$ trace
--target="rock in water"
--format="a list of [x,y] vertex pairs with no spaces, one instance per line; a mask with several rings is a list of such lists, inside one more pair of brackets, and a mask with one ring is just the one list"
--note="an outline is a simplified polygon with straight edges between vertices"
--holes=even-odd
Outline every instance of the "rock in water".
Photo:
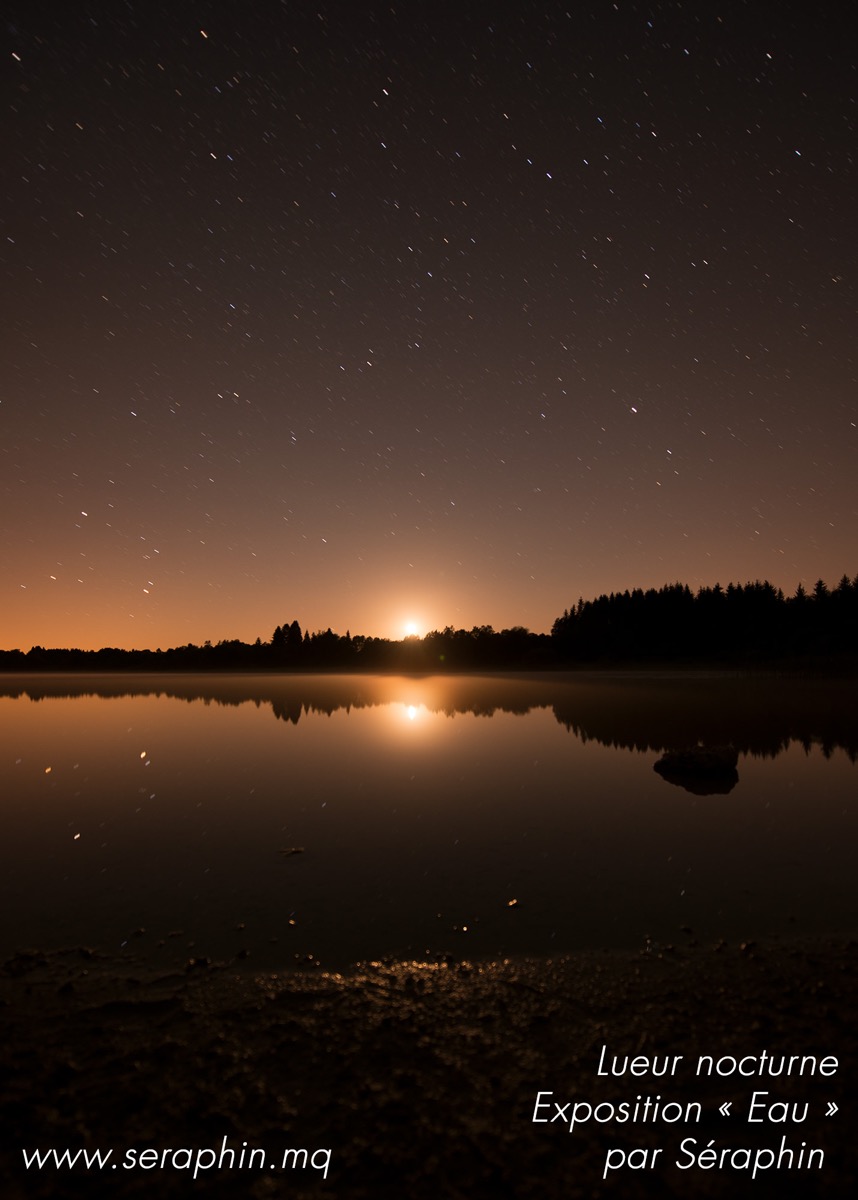
[[654,765],[654,770],[667,781],[698,795],[725,794],[731,791],[738,781],[738,752],[732,747],[710,747],[699,746],[686,749],[666,752]]

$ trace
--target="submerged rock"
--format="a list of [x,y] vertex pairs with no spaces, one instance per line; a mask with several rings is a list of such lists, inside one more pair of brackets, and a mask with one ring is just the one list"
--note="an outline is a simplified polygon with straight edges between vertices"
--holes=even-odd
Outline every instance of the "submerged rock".
[[710,747],[699,746],[686,749],[666,752],[654,765],[654,770],[665,780],[694,794],[701,795],[729,793],[738,781],[738,752],[732,747]]

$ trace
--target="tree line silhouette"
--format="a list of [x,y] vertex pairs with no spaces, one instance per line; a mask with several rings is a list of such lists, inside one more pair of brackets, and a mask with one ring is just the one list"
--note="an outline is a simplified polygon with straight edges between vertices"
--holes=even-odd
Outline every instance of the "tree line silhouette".
[[801,584],[790,598],[767,581],[700,588],[696,593],[679,582],[657,589],[625,591],[579,601],[555,620],[550,634],[536,634],[521,626],[497,631],[487,624],[467,630],[449,627],[399,641],[326,631],[305,632],[297,620],[277,626],[268,641],[249,644],[236,639],[153,651],[106,648],[94,651],[33,647],[28,651],[0,651],[0,669],[11,671],[81,670],[86,671],[267,671],[469,671],[485,669],[551,669],[584,665],[662,664],[772,666],[796,662],[855,668],[858,651],[858,580],[844,575],[833,590],[820,579],[809,594]]
[[604,595],[593,601],[581,601],[556,620],[551,633],[559,661],[568,662],[647,659],[668,661],[689,660],[719,663],[776,661],[813,657],[824,659],[855,655],[858,645],[858,580],[844,575],[833,591],[820,578],[809,595],[800,583],[794,595],[788,598],[768,581],[700,588],[695,595],[688,586],[679,583],[645,591],[639,589]]

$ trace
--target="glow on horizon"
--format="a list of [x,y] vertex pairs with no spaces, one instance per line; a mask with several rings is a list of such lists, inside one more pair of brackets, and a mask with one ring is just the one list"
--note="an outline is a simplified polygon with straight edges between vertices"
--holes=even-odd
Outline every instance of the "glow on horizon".
[[[681,583],[693,590],[765,579],[788,594],[855,574],[856,455],[853,197],[838,169],[855,151],[847,6],[813,39],[789,18],[766,23],[771,58],[760,64],[757,5],[713,31],[665,8],[655,37],[685,53],[656,54],[632,6],[589,5],[579,20],[553,4],[528,29],[524,71],[520,5],[494,5],[491,38],[466,6],[416,5],[414,20],[319,22],[300,5],[229,6],[218,26],[189,39],[186,6],[146,4],[100,25],[98,47],[75,5],[56,5],[20,34],[43,48],[14,63],[19,89],[7,114],[5,288],[12,301],[0,346],[3,381],[0,648],[151,649],[271,639],[276,626],[395,641],[445,629],[524,627],[544,635],[578,599]],[[131,45],[164,67],[117,74],[108,91],[94,62],[125,62]],[[292,99],[281,104],[282,46],[297,46],[306,65]],[[405,88],[374,89],[382,63],[416,63]],[[132,147],[158,185],[145,191],[118,147]],[[442,70],[421,69],[430,44],[453,56]],[[571,154],[568,121],[581,124]]]
[[[695,593],[700,586],[726,585],[764,577],[791,596],[800,581],[808,591],[821,576],[831,589],[836,586],[849,555],[831,553],[827,568],[816,572],[789,564],[772,573],[753,569],[754,554],[749,550],[745,558],[737,558],[730,570],[682,571],[679,566],[668,572],[661,563],[650,564],[645,571],[618,567],[611,576],[602,576],[593,569],[583,570],[569,583],[567,568],[557,563],[554,577],[537,598],[505,587],[489,593],[424,588],[422,596],[396,595],[396,584],[380,573],[370,589],[344,597],[332,589],[321,590],[310,572],[309,581],[291,590],[266,580],[265,586],[238,586],[226,596],[207,585],[199,576],[187,578],[182,589],[174,588],[156,604],[137,610],[119,601],[128,597],[113,591],[107,579],[92,597],[61,583],[44,586],[10,586],[5,589],[0,649],[29,651],[32,646],[92,650],[113,646],[122,650],[163,649],[236,639],[248,644],[269,642],[276,625],[297,619],[304,631],[311,633],[330,627],[334,632],[399,641],[449,627],[466,630],[487,624],[497,630],[522,625],[537,633],[549,633],[554,620],[580,596],[587,600],[627,587],[659,588],[676,579],[689,585]],[[378,603],[389,588],[389,599]]]

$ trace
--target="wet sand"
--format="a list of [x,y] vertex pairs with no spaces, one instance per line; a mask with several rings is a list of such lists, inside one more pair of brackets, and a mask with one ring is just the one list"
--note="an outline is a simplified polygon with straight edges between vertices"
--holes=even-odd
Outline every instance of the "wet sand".
[[[1,969],[3,1196],[12,1199],[76,1196],[434,1198],[852,1196],[858,1180],[852,1137],[858,1006],[858,965],[853,942],[696,946],[686,936],[681,946],[549,960],[365,964],[348,973],[255,973],[249,963],[192,963],[183,971],[149,978],[125,964],[121,971],[84,949],[15,955]],[[555,1093],[544,1102],[610,1104],[660,1097],[660,1103],[702,1104],[699,1121],[588,1122],[570,1134],[567,1121],[532,1121],[539,1091]],[[676,1167],[681,1140],[695,1137],[697,1148],[779,1148],[783,1135],[790,1146],[822,1149],[823,1166],[763,1171]],[[840,1067],[828,1078],[696,1077],[697,1056],[758,1055],[836,1056]],[[111,1149],[116,1164],[101,1170],[23,1170],[22,1149]],[[597,1076],[601,1047],[611,1056],[684,1056],[673,1077]],[[748,1104],[754,1090],[767,1091],[769,1100],[810,1106],[804,1123],[747,1123]],[[603,1182],[606,1152],[663,1147],[653,1167],[614,1170]],[[191,1179],[190,1152],[224,1149],[237,1156]],[[163,1167],[125,1169],[127,1149],[169,1151]],[[291,1148],[316,1152],[302,1169],[282,1156]],[[264,1148],[266,1167],[240,1165],[243,1142],[246,1155]],[[731,1100],[730,1117],[717,1112]]]

